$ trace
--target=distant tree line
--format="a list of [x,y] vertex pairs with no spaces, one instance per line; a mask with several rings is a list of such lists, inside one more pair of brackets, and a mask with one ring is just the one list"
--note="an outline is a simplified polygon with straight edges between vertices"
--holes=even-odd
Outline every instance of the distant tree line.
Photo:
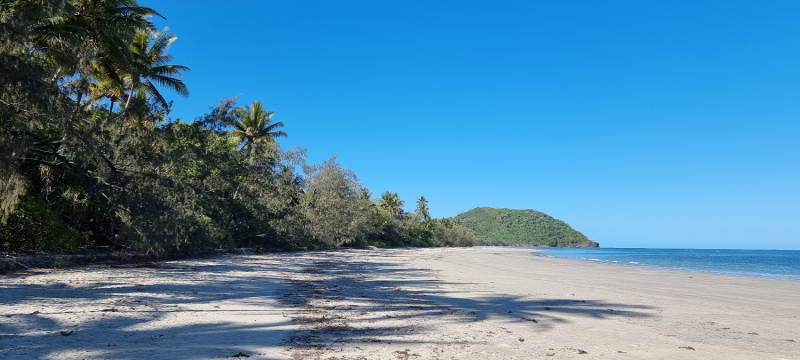
[[353,171],[337,163],[335,157],[317,164],[307,163],[304,149],[282,149],[277,140],[288,135],[259,100],[240,107],[236,98],[225,99],[191,122],[170,121],[171,103],[161,91],[165,90],[187,97],[190,91],[180,78],[190,68],[172,63],[168,48],[177,38],[166,29],[157,29],[150,19],[161,14],[132,0],[19,0],[0,3],[0,253],[68,252],[104,248],[133,250],[159,255],[175,252],[247,246],[281,247],[287,249],[356,246],[471,246],[477,240],[471,231],[454,220],[430,218],[427,199],[420,197],[415,213],[406,213],[397,193],[386,192],[375,200]]

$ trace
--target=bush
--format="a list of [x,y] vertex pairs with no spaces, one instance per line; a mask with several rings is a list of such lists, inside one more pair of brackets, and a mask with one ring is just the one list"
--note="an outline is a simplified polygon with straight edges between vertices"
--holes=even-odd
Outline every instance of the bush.
[[10,214],[6,224],[0,225],[0,248],[3,252],[14,253],[49,252],[76,252],[79,248],[91,245],[90,231],[81,232],[71,228],[63,222],[59,213],[52,208],[48,202],[35,196],[24,196],[21,200],[19,207]]
[[456,247],[470,247],[475,245],[478,240],[474,233],[470,229],[455,221],[444,219],[439,221],[433,222],[433,241],[441,246]]

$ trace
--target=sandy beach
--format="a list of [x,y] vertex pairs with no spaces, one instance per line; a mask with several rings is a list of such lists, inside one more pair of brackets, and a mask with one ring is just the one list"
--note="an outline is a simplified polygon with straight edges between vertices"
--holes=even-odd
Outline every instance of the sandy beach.
[[782,359],[800,359],[800,281],[649,269],[533,256],[529,250],[494,247],[465,248],[350,250],[254,255],[234,255],[159,263],[144,267],[95,265],[59,270],[37,269],[0,276],[0,359],[221,359],[225,358],[274,359]]

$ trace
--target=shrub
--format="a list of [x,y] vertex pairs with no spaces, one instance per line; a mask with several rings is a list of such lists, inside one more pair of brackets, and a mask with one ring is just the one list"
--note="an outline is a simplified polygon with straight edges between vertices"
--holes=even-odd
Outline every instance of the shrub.
[[0,249],[5,252],[14,253],[49,252],[76,252],[79,248],[91,245],[90,236],[91,232],[87,231],[83,232],[73,229],[63,222],[59,213],[52,208],[48,202],[35,196],[24,196],[21,200],[19,207],[10,214],[6,224],[0,226]]

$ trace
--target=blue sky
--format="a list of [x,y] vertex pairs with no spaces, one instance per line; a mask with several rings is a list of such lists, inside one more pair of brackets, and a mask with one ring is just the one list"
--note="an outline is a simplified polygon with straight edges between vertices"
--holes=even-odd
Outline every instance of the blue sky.
[[428,197],[433,216],[448,217],[478,206],[537,209],[563,220],[606,247],[660,247],[800,249],[800,20],[800,2],[794,1],[492,1],[139,1],[168,17],[157,24],[169,26],[178,37],[171,50],[176,62],[193,69],[183,77],[192,92],[187,100],[175,96],[173,119],[193,120],[223,98],[241,94],[240,105],[261,99],[286,125],[288,136],[281,145],[307,147],[310,161],[320,161],[336,153],[342,165],[352,168],[375,195],[388,190],[399,193],[409,211],[420,194]]

